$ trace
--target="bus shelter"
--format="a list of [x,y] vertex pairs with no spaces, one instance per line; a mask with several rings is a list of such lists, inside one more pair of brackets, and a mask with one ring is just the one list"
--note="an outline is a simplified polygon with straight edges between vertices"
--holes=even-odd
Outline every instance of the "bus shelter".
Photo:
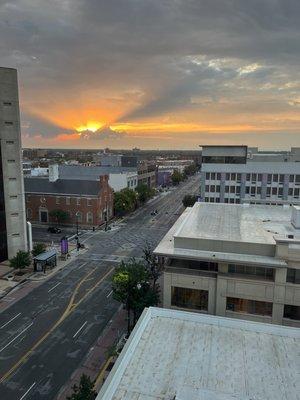
[[54,250],[50,250],[42,253],[33,258],[34,264],[34,270],[35,272],[39,272],[43,271],[45,274],[46,269],[55,267],[57,264],[57,254],[55,248]]

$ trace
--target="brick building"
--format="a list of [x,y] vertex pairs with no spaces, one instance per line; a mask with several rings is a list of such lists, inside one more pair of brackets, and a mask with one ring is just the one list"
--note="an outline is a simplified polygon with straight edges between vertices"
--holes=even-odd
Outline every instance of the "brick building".
[[81,227],[88,227],[99,226],[105,222],[106,211],[109,220],[113,215],[113,192],[108,183],[108,175],[99,176],[99,181],[68,179],[53,179],[53,176],[49,176],[49,179],[32,177],[24,179],[25,185],[26,212],[28,220],[33,223],[44,224],[56,224],[55,218],[51,217],[50,213],[54,210],[61,210],[66,211],[69,215],[68,220],[63,225],[75,225],[78,217],[78,222]]

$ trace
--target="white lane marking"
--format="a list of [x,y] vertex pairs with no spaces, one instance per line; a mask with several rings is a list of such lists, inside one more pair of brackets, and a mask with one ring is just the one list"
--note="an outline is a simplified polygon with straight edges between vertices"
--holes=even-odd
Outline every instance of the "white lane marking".
[[87,321],[85,321],[85,322],[78,330],[73,336],[74,339],[84,327],[87,323]]
[[4,328],[6,326],[19,316],[22,314],[20,313],[19,313],[16,315],[3,325],[0,327],[0,329]]
[[86,262],[84,263],[80,266],[77,268],[75,268],[75,270],[79,270],[87,264],[89,262]]
[[29,325],[21,332],[13,339],[0,350],[0,353],[4,350],[12,343],[20,336],[26,331],[33,325],[33,322]]
[[29,392],[36,384],[36,382],[34,382],[30,387],[23,395],[20,399],[21,400],[23,400],[25,397]]
[[110,297],[113,292],[113,290],[111,290],[109,294],[106,296],[107,298]]
[[58,283],[50,289],[49,288],[48,293],[52,291],[54,289],[59,285],[62,283],[60,282]]

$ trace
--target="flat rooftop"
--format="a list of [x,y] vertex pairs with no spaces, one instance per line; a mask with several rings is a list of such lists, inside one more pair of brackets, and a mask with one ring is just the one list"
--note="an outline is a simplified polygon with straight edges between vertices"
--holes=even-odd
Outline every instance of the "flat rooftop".
[[181,311],[156,308],[150,308],[145,310],[100,392],[96,400],[243,400],[299,400],[300,382],[298,375],[300,365],[299,352],[300,329],[292,328]]
[[245,205],[197,202],[193,207],[175,233],[174,237],[197,238],[240,242],[263,243],[275,244],[274,235],[281,235],[285,236],[289,234],[300,235],[300,230],[296,230],[291,223],[292,207],[286,207],[263,205]]
[[155,254],[175,258],[204,260],[224,262],[241,263],[253,265],[264,265],[270,267],[279,267],[286,266],[286,261],[276,257],[276,240],[289,240],[288,235],[294,235],[293,243],[299,247],[300,239],[300,229],[296,229],[291,223],[292,207],[288,206],[253,205],[245,204],[202,203],[198,202],[191,208],[187,208],[154,250]]

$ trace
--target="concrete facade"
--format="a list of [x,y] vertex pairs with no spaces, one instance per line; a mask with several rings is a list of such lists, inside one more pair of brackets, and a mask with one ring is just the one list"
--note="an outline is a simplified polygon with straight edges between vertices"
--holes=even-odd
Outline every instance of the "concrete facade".
[[[164,265],[163,306],[167,308],[187,309],[222,316],[300,327],[300,230],[292,224],[292,209],[275,206],[256,206],[196,203],[193,208],[186,210],[156,248],[155,253],[160,256]],[[294,213],[300,212],[297,208]]]
[[14,256],[18,250],[27,250],[26,220],[25,213],[25,205],[24,188],[21,155],[21,144],[20,125],[19,106],[18,91],[17,70],[8,68],[0,68],[0,133],[2,170],[3,190],[5,209],[5,225],[7,240],[7,253],[1,257],[3,259],[7,257],[10,258]]
[[[239,158],[236,157],[237,148],[228,146],[221,146],[214,148],[215,154],[218,148],[223,157],[204,156],[201,171],[201,186],[200,190],[202,200],[206,202],[219,203],[232,203],[237,204],[241,203],[262,204],[300,204],[300,164],[291,157],[284,161],[278,155],[274,155],[273,161],[268,161],[272,159],[272,154],[254,154],[257,158],[248,159],[244,158],[244,162]],[[204,146],[203,151],[205,155],[210,149],[210,146],[207,151]],[[241,151],[246,151],[245,146],[241,146]],[[297,153],[294,149],[292,153],[296,157]],[[223,155],[227,153],[227,157]]]

